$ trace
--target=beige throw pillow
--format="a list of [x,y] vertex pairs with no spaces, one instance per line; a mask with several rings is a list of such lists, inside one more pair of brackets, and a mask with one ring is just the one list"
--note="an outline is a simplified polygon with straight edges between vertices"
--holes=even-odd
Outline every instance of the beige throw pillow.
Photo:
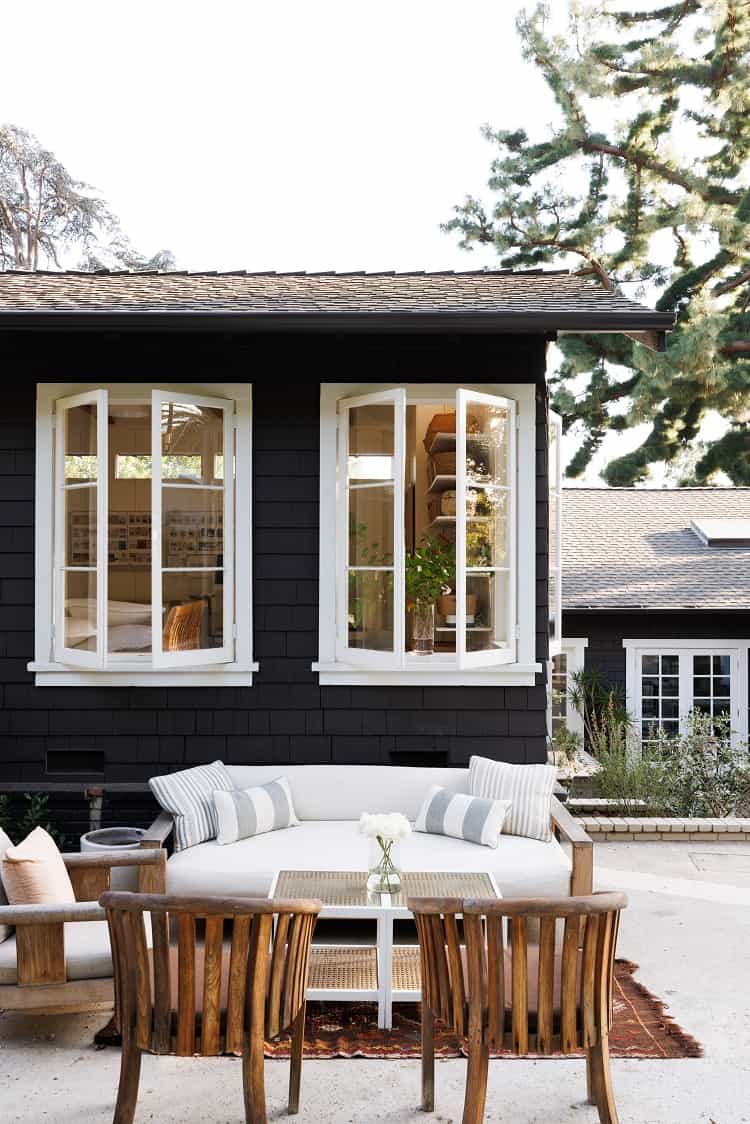
[[[5,832],[0,828],[0,864],[7,848],[12,846],[11,841]],[[12,933],[12,926],[0,924],[0,943],[6,940]],[[2,879],[0,876],[0,906],[8,904],[8,900],[3,887]]]
[[70,904],[76,900],[69,875],[57,846],[51,836],[42,827],[36,827],[19,845],[8,847],[2,859],[2,880],[9,903],[17,905],[28,904]]

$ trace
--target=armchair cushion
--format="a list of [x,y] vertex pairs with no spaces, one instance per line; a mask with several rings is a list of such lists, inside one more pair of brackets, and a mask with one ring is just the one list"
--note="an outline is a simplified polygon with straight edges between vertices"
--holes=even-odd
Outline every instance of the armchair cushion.
[[[12,846],[11,841],[5,832],[0,827],[0,869],[6,849]],[[12,926],[0,924],[0,943],[4,942],[10,935],[12,931]],[[0,877],[0,905],[8,904],[8,900],[4,890],[1,875]]]
[[[97,921],[70,922],[63,925],[67,981],[111,978],[113,974],[110,940],[107,920]],[[0,946],[0,985],[17,985],[17,949],[15,935]],[[152,947],[150,917],[145,917],[147,947]]]
[[74,903],[76,899],[71,881],[63,859],[52,837],[42,827],[37,827],[18,845],[8,847],[2,859],[2,880],[9,903],[14,905],[35,904],[62,905]]

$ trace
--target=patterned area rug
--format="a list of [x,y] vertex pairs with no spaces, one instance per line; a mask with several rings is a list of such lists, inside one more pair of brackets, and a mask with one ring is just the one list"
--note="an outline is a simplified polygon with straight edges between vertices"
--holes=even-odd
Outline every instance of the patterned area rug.
[[[305,1041],[305,1057],[320,1059],[347,1058],[385,1058],[404,1059],[420,1057],[420,1018],[418,1004],[395,1004],[394,1009],[394,1027],[390,1032],[377,1029],[377,1009],[373,1003],[354,1004],[311,1002],[308,1007]],[[664,1059],[702,1057],[702,1047],[665,1013],[665,1005],[633,977],[638,965],[618,959],[615,970],[614,1023],[610,1038],[610,1053],[615,1058]],[[436,1026],[436,1057],[452,1058],[466,1055],[461,1040]],[[266,1057],[283,1058],[289,1056],[289,1040],[283,1038],[266,1044]],[[509,1051],[503,1051],[494,1057],[512,1057]]]

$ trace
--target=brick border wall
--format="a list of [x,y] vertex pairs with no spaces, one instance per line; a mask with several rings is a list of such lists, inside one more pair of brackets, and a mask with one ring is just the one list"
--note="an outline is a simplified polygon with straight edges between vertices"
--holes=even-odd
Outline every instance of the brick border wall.
[[595,842],[639,842],[656,841],[679,842],[750,842],[750,818],[707,818],[703,819],[585,816],[578,818],[578,822]]

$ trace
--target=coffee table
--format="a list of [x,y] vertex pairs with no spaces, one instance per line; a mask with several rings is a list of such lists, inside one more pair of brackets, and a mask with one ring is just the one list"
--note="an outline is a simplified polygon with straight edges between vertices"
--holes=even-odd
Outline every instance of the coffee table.
[[313,944],[307,997],[311,1000],[378,1002],[378,1028],[392,1029],[392,1002],[418,1001],[421,995],[418,945],[396,943],[394,939],[395,922],[413,917],[406,906],[407,897],[493,898],[501,895],[491,874],[480,872],[404,872],[400,894],[368,894],[366,872],[282,870],[276,876],[269,896],[283,898],[318,898],[324,903],[319,918],[346,921],[368,921],[375,924],[375,936],[357,942],[341,927],[341,941],[323,938]]

